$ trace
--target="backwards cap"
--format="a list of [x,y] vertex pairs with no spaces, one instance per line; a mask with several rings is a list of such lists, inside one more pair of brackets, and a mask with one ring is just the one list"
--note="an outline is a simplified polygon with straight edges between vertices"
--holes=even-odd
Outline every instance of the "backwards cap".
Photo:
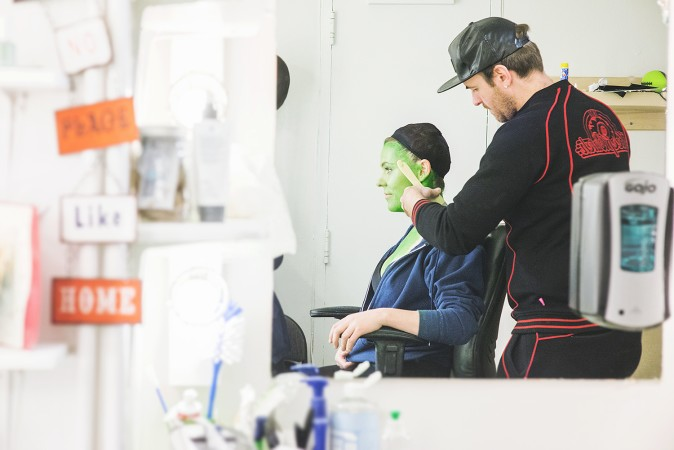
[[509,20],[499,17],[490,17],[469,24],[450,44],[448,50],[456,75],[441,86],[436,92],[440,93],[450,89],[465,81],[485,69],[501,61],[521,48],[530,40],[525,31],[519,38],[516,31],[517,25]]

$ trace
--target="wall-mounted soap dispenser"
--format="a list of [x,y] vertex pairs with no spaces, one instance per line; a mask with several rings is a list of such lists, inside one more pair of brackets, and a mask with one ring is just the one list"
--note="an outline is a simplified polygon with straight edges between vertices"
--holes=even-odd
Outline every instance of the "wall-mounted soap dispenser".
[[672,190],[666,178],[658,174],[639,172],[597,173],[582,178],[573,186],[569,306],[589,320],[606,327],[627,330],[640,330],[661,324],[669,315],[668,303],[672,225]]

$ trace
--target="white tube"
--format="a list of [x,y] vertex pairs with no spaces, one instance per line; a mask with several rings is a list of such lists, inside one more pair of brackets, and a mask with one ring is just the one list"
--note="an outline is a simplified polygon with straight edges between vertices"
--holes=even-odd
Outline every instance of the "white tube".
[[[125,420],[132,412],[125,401],[129,397],[126,387],[126,381],[130,378],[124,344],[130,325],[111,325],[99,328],[98,363],[99,367],[98,378],[97,450],[118,450],[129,448],[130,434]],[[108,1],[106,3],[111,45],[115,56],[114,64],[107,68],[107,84],[104,89],[106,99],[113,99],[131,95],[132,56],[131,51],[131,23],[130,2]],[[105,162],[105,175],[103,193],[110,195],[129,193],[129,144],[124,144],[104,150]],[[128,248],[126,244],[102,245],[102,274],[105,279],[125,278],[129,276],[127,266]]]
[[[77,387],[76,398],[77,406],[76,411],[79,416],[75,419],[81,426],[80,431],[77,436],[78,441],[75,448],[82,450],[94,448],[96,430],[95,421],[97,407],[96,402],[96,379],[97,365],[96,361],[98,333],[96,326],[86,325],[79,325],[77,329],[77,341],[76,345],[77,363]],[[77,255],[72,276],[86,278],[96,278],[100,275],[99,253],[98,245],[82,245],[77,247]],[[78,188],[77,194],[95,194],[100,192],[100,180],[101,174],[87,174]],[[100,155],[94,151],[88,151],[79,156],[87,161],[86,167],[96,167],[100,162]],[[95,83],[95,77],[86,77],[85,85]]]
[[[98,415],[97,394],[97,353],[98,331],[96,326],[82,325],[78,327],[77,342],[77,375],[78,381],[77,400],[78,404],[77,411],[80,415],[76,421],[81,424],[77,448],[84,450],[96,448],[96,438],[97,432],[96,419]],[[94,173],[88,173],[78,187],[78,194],[98,194],[102,192],[103,174],[103,154],[98,150],[87,150],[78,157],[87,159]],[[100,251],[98,245],[81,245],[79,249],[74,277],[95,278],[101,275],[100,258]],[[104,81],[102,69],[87,69],[82,76],[82,87],[81,102],[85,104],[102,101],[104,93],[103,89]]]
[[[123,400],[125,396],[124,382],[126,378],[123,347],[123,331],[129,325],[110,325],[99,328],[98,359],[98,389],[97,440],[96,450],[122,450],[124,440],[123,417],[124,413]],[[103,277],[113,279],[126,277],[126,245],[122,244],[102,246],[103,256]]]

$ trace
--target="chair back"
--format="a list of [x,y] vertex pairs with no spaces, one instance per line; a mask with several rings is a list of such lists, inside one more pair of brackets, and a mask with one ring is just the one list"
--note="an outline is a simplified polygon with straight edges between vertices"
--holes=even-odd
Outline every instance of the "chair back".
[[289,364],[304,363],[308,363],[308,357],[307,344],[304,332],[296,321],[285,314],[285,321],[287,326],[290,343],[290,354],[287,355],[285,359]]
[[478,323],[478,332],[465,344],[455,346],[453,350],[453,359],[452,376],[462,378],[488,378],[495,377],[496,372],[495,357],[495,349],[501,315],[507,288],[507,280],[505,268],[506,240],[506,225],[500,224],[488,236],[483,244],[486,251],[485,277],[486,285],[484,301],[485,305],[485,311]]

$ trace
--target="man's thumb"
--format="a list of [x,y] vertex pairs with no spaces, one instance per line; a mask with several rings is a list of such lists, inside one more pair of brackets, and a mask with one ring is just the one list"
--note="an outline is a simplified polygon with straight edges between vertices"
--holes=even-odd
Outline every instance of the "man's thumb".
[[421,191],[421,193],[424,197],[429,198],[433,198],[437,197],[441,194],[442,190],[439,188],[433,188],[423,187]]

